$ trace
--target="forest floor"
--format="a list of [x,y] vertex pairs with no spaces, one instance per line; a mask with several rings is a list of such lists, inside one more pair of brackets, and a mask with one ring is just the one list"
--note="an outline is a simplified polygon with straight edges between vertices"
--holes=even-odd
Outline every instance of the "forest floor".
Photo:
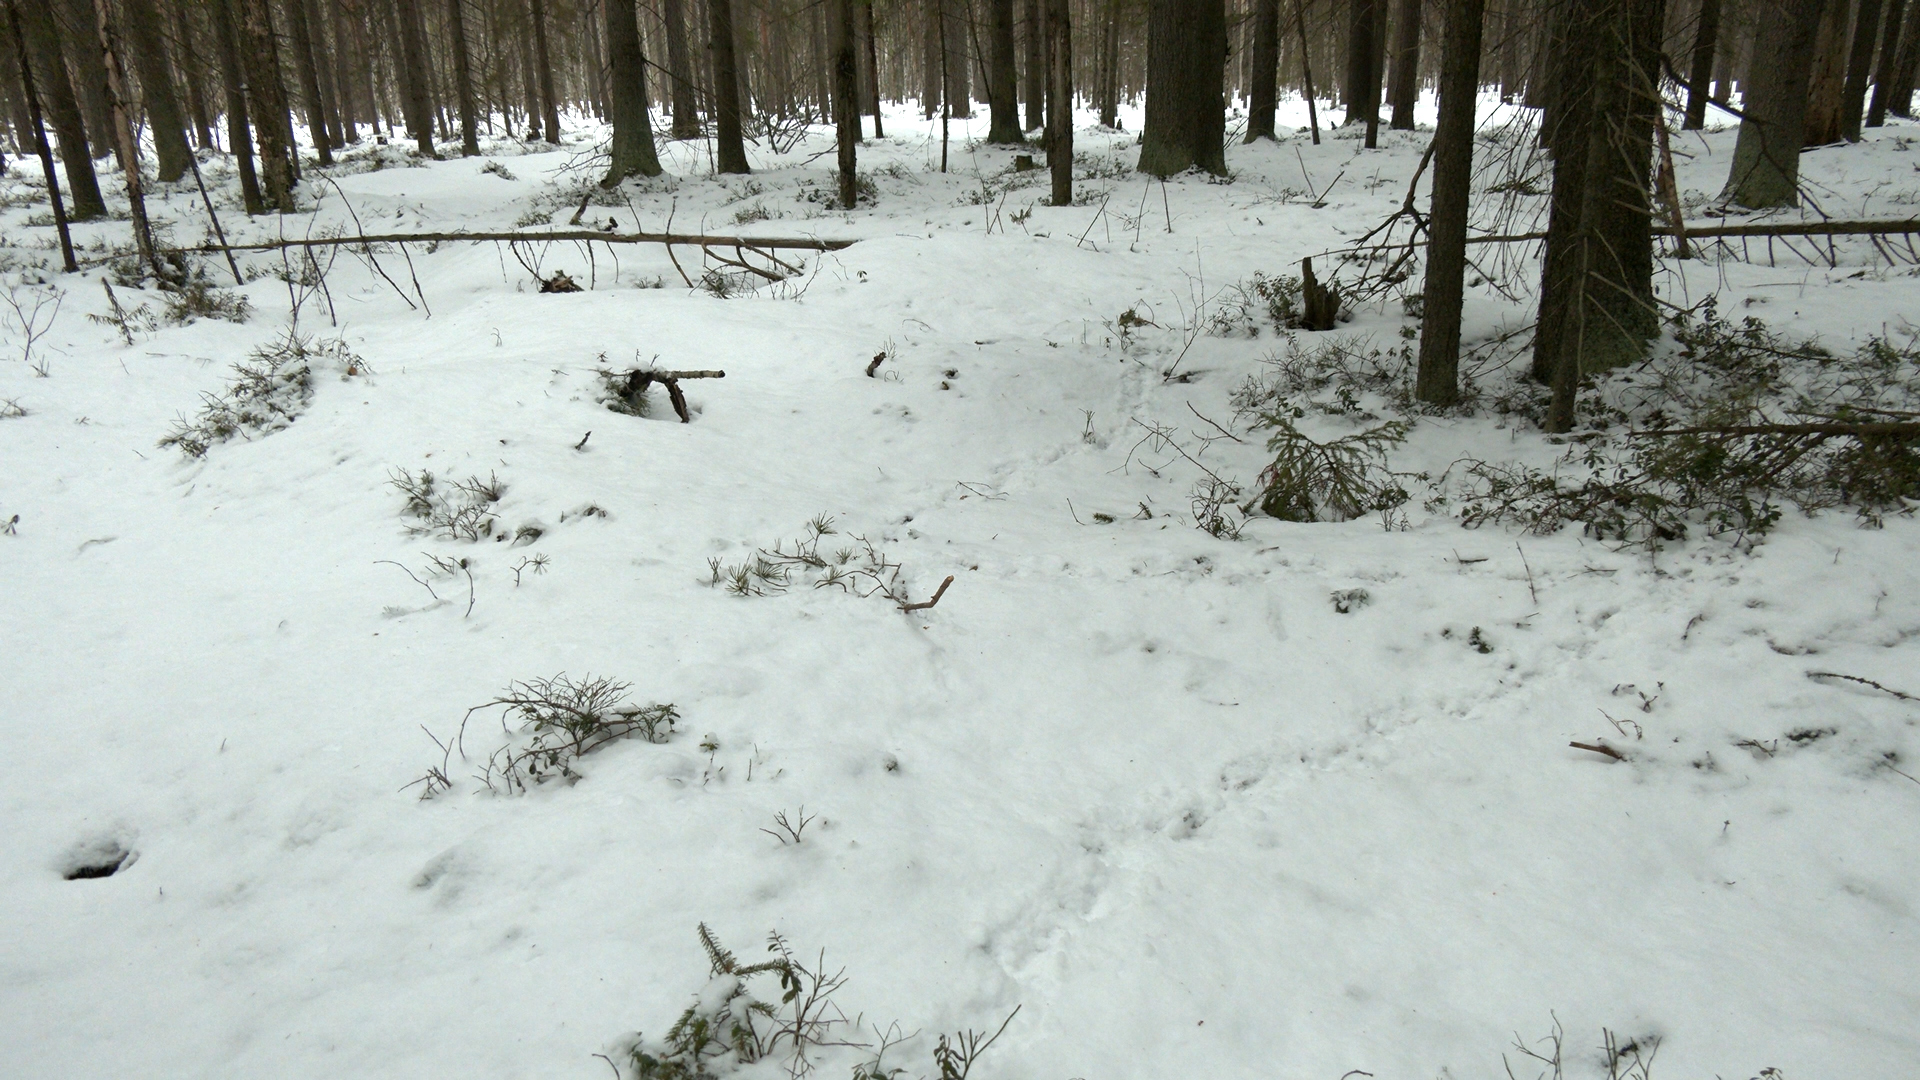
[[[1230,146],[1231,182],[1137,176],[1133,133],[1081,129],[1080,205],[1044,206],[1045,172],[1013,173],[1013,150],[975,145],[986,120],[956,121],[945,174],[937,128],[900,109],[859,153],[873,205],[835,211],[830,131],[751,153],[753,176],[712,177],[704,143],[662,143],[668,174],[588,209],[590,226],[859,239],[775,286],[721,276],[690,290],[663,247],[521,249],[543,277],[561,269],[591,289],[549,295],[504,245],[447,243],[379,256],[390,282],[344,251],[316,285],[297,258],[245,256],[247,319],[168,322],[163,293],[117,285],[124,338],[99,280],[44,273],[51,234],[28,164],[13,164],[0,217],[9,296],[63,300],[24,360],[19,318],[0,337],[1,494],[0,742],[20,752],[0,800],[0,1041],[12,1076],[603,1077],[640,1031],[652,1047],[713,979],[697,925],[753,963],[776,930],[806,964],[846,974],[831,1002],[849,1020],[803,1063],[843,1077],[894,1034],[877,1071],[936,1077],[939,1034],[1000,1029],[974,1078],[1487,1077],[1549,1073],[1556,1030],[1566,1077],[1639,1069],[1678,1078],[1898,1076],[1920,1058],[1920,705],[1828,671],[1920,694],[1920,522],[1791,513],[1766,537],[1690,536],[1654,547],[1463,524],[1443,492],[1465,456],[1550,466],[1569,451],[1526,419],[1540,397],[1520,377],[1536,252],[1493,254],[1466,302],[1473,407],[1435,416],[1396,408],[1413,320],[1397,298],[1360,303],[1333,333],[1384,378],[1306,387],[1300,427],[1326,439],[1401,416],[1412,424],[1391,468],[1427,476],[1404,507],[1332,524],[1224,517],[1236,540],[1194,528],[1208,472],[1249,492],[1271,454],[1237,393],[1280,372],[1290,336],[1235,308],[1251,281],[1353,240],[1400,206],[1429,130]],[[310,174],[302,215],[245,219],[225,161],[205,165],[229,237],[507,228],[568,218],[603,130],[582,119],[559,152],[494,138],[482,158],[427,162],[371,145]],[[1673,305],[1717,304],[1843,351],[1877,333],[1908,341],[1920,280],[1856,244],[1832,267],[1789,259],[1663,261],[1656,286]],[[481,710],[444,758],[469,709],[560,674],[626,681],[631,704],[672,703],[674,731],[609,743],[523,795],[480,781],[489,755],[533,738]],[[1920,198],[1920,128],[1900,122],[1804,158],[1808,182],[1830,216],[1909,217]],[[285,341],[296,308],[311,384],[273,389],[274,415],[193,457],[155,443],[229,387],[248,351]],[[762,548],[790,555],[820,514],[851,549],[852,591],[751,573]],[[685,386],[693,422],[679,424],[656,387],[648,417],[610,411],[599,369],[724,369]],[[1724,178],[1733,132],[1677,140],[1682,195],[1704,213]],[[175,243],[199,243],[207,216],[191,183],[155,193],[150,209]],[[1529,222],[1542,200],[1488,171],[1477,225],[1505,199]],[[76,227],[84,258],[127,248],[124,220]],[[425,518],[390,481],[436,477]],[[953,577],[937,607],[906,612],[871,584],[920,602]],[[752,1074],[787,1075],[784,1051]]]

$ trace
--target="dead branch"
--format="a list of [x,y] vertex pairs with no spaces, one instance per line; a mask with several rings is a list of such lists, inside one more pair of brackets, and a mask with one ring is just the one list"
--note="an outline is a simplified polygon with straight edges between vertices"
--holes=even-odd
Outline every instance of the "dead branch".
[[929,609],[935,606],[955,579],[953,575],[948,575],[936,590],[931,599],[924,602],[901,605],[900,611],[907,612]]
[[671,405],[682,423],[690,423],[690,414],[685,397],[679,385],[681,379],[725,378],[725,372],[721,370],[684,370],[632,369],[626,375],[627,384],[623,395],[630,401],[637,401],[654,382],[659,382],[667,388]]
[[280,250],[286,248],[348,246],[442,242],[590,241],[608,243],[641,243],[696,246],[703,248],[728,247],[736,249],[837,251],[851,246],[856,240],[780,237],[764,238],[663,233],[609,233],[596,230],[570,229],[545,232],[512,231],[494,232],[473,232],[459,231],[286,238],[250,244],[204,244],[165,250],[169,253],[207,253]]
[[1667,437],[1700,435],[1733,437],[1756,436],[1805,436],[1875,438],[1920,438],[1920,422],[1886,422],[1835,422],[1791,424],[1727,425],[1633,431],[1627,434],[1634,437]]
[[1903,701],[1920,701],[1920,697],[1891,688],[1871,679],[1827,671],[1808,671],[1805,676],[1816,681],[1823,679],[1837,679],[1866,685]]
[[1619,751],[1612,748],[1603,743],[1589,744],[1576,741],[1569,743],[1569,746],[1602,755],[1617,761],[1627,761],[1626,756]]

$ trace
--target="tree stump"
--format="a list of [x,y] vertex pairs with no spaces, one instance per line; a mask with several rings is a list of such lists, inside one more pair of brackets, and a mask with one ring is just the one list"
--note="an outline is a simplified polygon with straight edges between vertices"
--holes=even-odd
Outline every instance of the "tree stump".
[[1337,290],[1330,286],[1321,284],[1314,273],[1310,257],[1302,260],[1303,306],[1301,326],[1310,331],[1325,331],[1334,329],[1340,306]]

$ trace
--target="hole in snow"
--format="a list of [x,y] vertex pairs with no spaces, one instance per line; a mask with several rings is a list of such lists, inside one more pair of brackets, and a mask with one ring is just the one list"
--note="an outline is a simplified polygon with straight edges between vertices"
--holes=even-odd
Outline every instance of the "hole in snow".
[[101,836],[79,843],[68,852],[62,871],[65,880],[91,879],[109,877],[131,865],[137,856],[122,839],[114,836]]

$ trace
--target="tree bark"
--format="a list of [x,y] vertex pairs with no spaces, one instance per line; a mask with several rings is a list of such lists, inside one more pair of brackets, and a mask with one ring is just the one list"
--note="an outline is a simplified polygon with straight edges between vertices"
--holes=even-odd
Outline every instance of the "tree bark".
[[123,60],[123,49],[107,0],[96,0],[98,35],[108,79],[108,100],[114,137],[119,145],[134,240],[141,260],[157,280],[165,280],[168,276],[158,260],[144,203],[142,171],[128,95],[128,81]]
[[1072,171],[1073,165],[1073,57],[1071,41],[1071,18],[1069,0],[1045,0],[1048,53],[1047,150],[1050,172],[1052,206],[1071,206],[1073,201]]
[[1687,101],[1684,124],[1685,130],[1698,130],[1703,127],[1707,105],[1711,94],[1710,82],[1718,39],[1722,0],[1701,0],[1691,58]]
[[285,90],[281,78],[277,46],[267,0],[237,0],[242,10],[241,28],[243,33],[242,59],[246,67],[246,80],[249,109],[259,144],[260,171],[265,205],[284,213],[295,212],[293,160],[287,121],[288,109]]
[[[144,107],[156,152],[158,179],[163,182],[179,181],[187,172],[191,162],[191,150],[186,139],[184,115],[173,80],[159,14],[153,0],[120,0],[126,31],[122,58],[124,64],[128,52],[139,78],[139,102]],[[131,115],[134,105],[133,98],[121,102]]]
[[473,80],[462,6],[463,0],[448,0],[448,26],[452,55],[456,94],[460,109],[462,150],[463,156],[478,156],[480,152],[478,141],[479,109]]
[[339,99],[342,88],[335,80],[339,47],[329,48],[329,21],[319,0],[296,0],[302,3],[307,12],[320,95],[321,106],[331,147],[336,151],[343,149],[348,141],[344,133]]
[[1478,90],[1484,0],[1453,0],[1446,7],[1438,122],[1434,138],[1434,171],[1416,389],[1418,400],[1442,406],[1453,405],[1459,398],[1458,361],[1461,329],[1475,113]]
[[54,5],[53,19],[57,22],[67,70],[85,118],[86,130],[95,136],[91,149],[95,160],[119,153],[118,143],[110,136],[111,122],[107,91],[107,76],[97,38],[96,15],[92,0],[61,0]]
[[1024,0],[1025,60],[1026,68],[1025,77],[1025,129],[1029,131],[1044,129],[1045,123],[1046,77],[1046,52],[1041,14],[1044,0]]
[[1920,0],[1912,0],[1904,22],[1888,86],[1887,105],[1889,111],[1904,118],[1913,118],[1912,102],[1917,76],[1920,71]]
[[283,5],[287,18],[296,75],[300,84],[301,96],[310,137],[322,165],[332,164],[332,146],[326,124],[324,106],[319,87],[318,67],[316,63],[306,6],[301,0],[288,0]]
[[396,0],[397,6],[393,12],[397,25],[399,53],[396,74],[400,85],[402,110],[409,132],[415,139],[421,154],[430,158],[438,158],[434,142],[434,126],[431,90],[425,53],[426,45],[415,11],[416,0]]
[[743,143],[739,82],[734,44],[732,0],[707,0],[710,19],[710,47],[713,59],[714,107],[716,126],[717,173],[745,174],[750,172]]
[[857,204],[857,146],[860,139],[860,96],[858,92],[858,67],[851,0],[829,0],[828,18],[830,25],[829,43],[834,82],[832,95],[836,125],[839,198],[842,208],[852,210]]
[[1862,139],[1863,111],[1882,15],[1882,0],[1859,0],[1841,104],[1840,133],[1845,141],[1856,142]]
[[1744,90],[1744,118],[1740,124],[1732,166],[1724,195],[1736,204],[1751,209],[1798,206],[1798,158],[1803,145],[1809,81],[1819,26],[1828,0],[1758,0],[1759,16],[1753,54],[1768,61],[1752,64]]
[[[107,215],[90,151],[87,126],[64,61],[59,29],[52,12],[37,0],[14,0],[21,22],[24,43],[34,66],[42,74],[35,88],[53,126],[72,201],[71,220],[86,221]],[[96,134],[106,137],[106,129],[99,129]]]
[[241,62],[240,42],[231,0],[211,0],[211,12],[216,50],[224,89],[229,148],[235,158],[244,206],[249,216],[265,212],[266,207],[255,170],[253,144],[249,128],[249,111],[246,98],[247,78]]
[[1842,141],[1842,97],[1846,79],[1851,8],[1851,0],[1828,0],[1819,25],[1809,83],[1803,133],[1803,147],[1822,146]]
[[27,116],[28,131],[19,133],[24,138],[30,134],[33,150],[40,161],[62,254],[64,271],[71,273],[78,271],[68,226],[68,219],[61,195],[58,176],[36,93],[36,79],[17,8],[19,0],[6,0],[7,36],[12,47],[20,81],[19,89]]
[[185,89],[187,111],[194,135],[194,145],[201,150],[216,150],[217,146],[211,127],[211,119],[205,97],[203,68],[191,60],[197,53],[197,44],[194,39],[192,13],[186,5],[176,3],[172,9],[174,47],[172,51],[177,61],[177,69]]
[[866,65],[871,94],[869,101],[872,112],[875,139],[883,138],[882,101],[874,7],[874,0],[860,0],[864,30],[863,38],[866,52]]
[[[1422,27],[1422,0],[1396,0],[1393,13],[1394,41],[1390,79],[1391,87],[1391,128],[1397,130],[1414,130],[1414,111],[1418,96],[1420,39]],[[1457,0],[1447,6],[1448,14],[1461,10],[1462,5]],[[1482,9],[1484,4],[1475,4],[1476,9]]]
[[698,95],[690,55],[686,25],[685,0],[663,0],[661,11],[666,33],[670,99],[672,112],[671,136],[675,139],[691,139],[699,137],[701,131],[697,101]]
[[946,116],[953,118],[970,118],[972,114],[972,86],[968,47],[970,24],[970,0],[938,0],[941,9],[944,58]]
[[1386,0],[1349,0],[1349,19],[1347,41],[1347,66],[1344,90],[1346,114],[1341,126],[1362,122],[1377,125],[1380,87],[1379,73],[1374,63],[1380,18],[1378,8]]
[[1150,0],[1148,11],[1148,67],[1147,96],[1139,170],[1164,178],[1196,166],[1216,175],[1225,175],[1224,144],[1225,104],[1222,90],[1226,49],[1225,0]]
[[1906,0],[1887,0],[1878,52],[1878,58],[1873,77],[1873,87],[1864,127],[1884,127],[1889,84],[1896,59],[1905,18],[1911,18]]
[[600,184],[610,188],[633,175],[656,176],[662,172],[653,138],[645,80],[645,61],[634,0],[603,0],[609,67],[608,109],[613,129],[610,153],[610,167]]
[[[548,25],[546,0],[529,0],[533,30],[533,40],[546,141],[552,145],[560,145],[560,125],[558,113],[558,103],[548,38]],[[712,0],[719,4],[723,0]]]
[[1249,93],[1249,115],[1245,142],[1250,143],[1259,138],[1276,139],[1277,86],[1279,58],[1279,0],[1255,0],[1253,11],[1253,39]]
[[990,124],[987,142],[1003,144],[1024,144],[1024,138],[1020,127],[1014,24],[1014,0],[987,0],[990,9],[988,83],[987,88],[990,112]]

